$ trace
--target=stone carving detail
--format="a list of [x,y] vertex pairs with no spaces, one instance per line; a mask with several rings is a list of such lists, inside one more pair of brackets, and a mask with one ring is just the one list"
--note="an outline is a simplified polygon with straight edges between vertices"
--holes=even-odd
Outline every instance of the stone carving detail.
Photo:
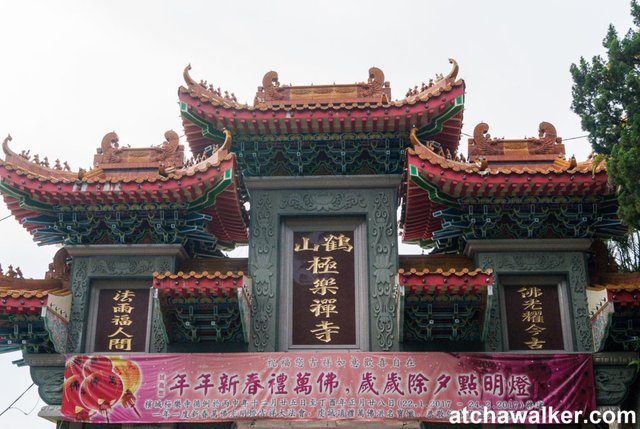
[[573,253],[569,260],[570,271],[569,272],[569,286],[573,310],[574,330],[576,338],[576,342],[580,351],[593,351],[592,332],[586,292],[588,281],[586,269],[586,261],[584,255],[580,253]]
[[43,401],[49,405],[61,405],[62,397],[62,388],[64,380],[64,366],[31,366],[30,371],[31,377],[33,381],[38,387],[39,394]]
[[173,257],[163,256],[151,256],[139,255],[135,257],[127,256],[111,256],[77,257],[73,258],[71,278],[71,291],[72,295],[71,316],[69,326],[68,353],[83,353],[85,324],[88,313],[91,281],[93,277],[106,278],[129,277],[148,278],[150,285],[153,271],[162,272],[171,271],[173,267]]
[[275,351],[275,341],[270,334],[275,331],[275,317],[274,310],[275,306],[276,258],[275,246],[276,242],[275,229],[275,214],[272,206],[271,193],[257,194],[257,203],[252,209],[252,221],[251,230],[252,242],[250,250],[250,267],[253,284],[251,306],[251,312],[252,348],[256,351]]
[[69,353],[78,353],[82,352],[81,345],[87,306],[89,291],[88,261],[84,258],[75,258],[72,264],[71,283],[72,302],[71,307],[71,315],[69,323],[69,333],[67,351]]
[[[487,334],[485,345],[485,350],[491,352],[502,352],[505,348],[503,341],[503,335],[500,305],[500,293],[499,288],[494,286],[493,289],[493,303],[489,313],[489,328]],[[490,268],[495,270],[497,265],[499,265],[494,258],[481,254],[479,264],[483,270]]]
[[169,340],[165,325],[163,320],[158,298],[153,298],[152,311],[152,323],[151,328],[150,351],[152,353],[166,353]]
[[636,378],[636,371],[635,366],[610,366],[604,367],[595,365],[594,369],[595,373],[596,397],[596,402],[598,406],[609,405],[620,405],[627,395],[629,387]]
[[373,216],[370,221],[369,230],[371,254],[374,256],[370,283],[372,287],[370,293],[372,300],[370,307],[372,311],[372,320],[377,331],[376,340],[377,340],[376,349],[387,351],[393,348],[395,335],[394,328],[396,315],[395,276],[397,269],[394,263],[397,251],[395,228],[395,216],[390,209],[393,205],[385,193],[379,193],[375,198],[373,210]]
[[[525,272],[529,274],[564,274],[567,279],[570,302],[567,309],[571,312],[571,320],[574,339],[575,351],[588,352],[592,351],[592,336],[585,289],[587,284],[586,263],[583,254],[577,252],[552,254],[537,252],[521,252],[517,254],[508,254],[492,253],[479,255],[479,264],[482,269],[492,268],[497,275],[504,274],[511,274]],[[494,290],[493,307],[490,311],[489,330],[486,341],[486,351],[504,351],[503,335],[500,305],[500,290],[497,286]]]
[[521,253],[523,254],[507,255],[502,255],[500,259],[500,269],[506,271],[506,270],[517,271],[551,271],[560,268],[563,264],[563,259],[550,254],[528,253]]
[[282,201],[281,208],[291,208],[303,211],[321,211],[328,212],[349,209],[356,207],[365,208],[366,204],[362,196],[352,192],[343,193],[321,192],[316,193],[294,193],[290,195]]
[[134,275],[142,273],[153,273],[154,261],[137,258],[107,258],[97,261],[92,266],[92,275],[98,275],[119,276],[126,275]]

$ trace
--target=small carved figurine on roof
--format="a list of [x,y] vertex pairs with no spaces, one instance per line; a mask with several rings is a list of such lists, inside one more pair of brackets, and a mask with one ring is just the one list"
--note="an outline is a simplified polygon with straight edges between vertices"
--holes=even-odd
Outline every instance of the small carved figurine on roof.
[[[158,167],[161,162],[166,168],[177,167],[182,167],[184,160],[184,148],[179,143],[179,137],[177,133],[171,130],[165,133],[165,140],[159,147],[133,148],[129,146],[124,147],[119,145],[119,138],[115,132],[108,133],[103,139],[100,147],[94,157],[94,166],[99,167],[104,171],[116,169],[119,170],[129,167],[132,174],[141,169],[153,169]],[[83,171],[82,176],[87,177],[87,172]],[[97,174],[102,174],[99,169],[95,174],[90,176]]]
[[470,160],[474,160],[480,157],[485,157],[490,161],[512,162],[529,161],[535,159],[537,161],[552,161],[558,157],[565,155],[565,149],[561,138],[557,136],[556,128],[550,122],[540,122],[539,127],[538,138],[533,137],[520,139],[491,138],[491,136],[488,132],[489,128],[488,124],[481,122],[474,129],[473,138],[469,139],[468,154]]

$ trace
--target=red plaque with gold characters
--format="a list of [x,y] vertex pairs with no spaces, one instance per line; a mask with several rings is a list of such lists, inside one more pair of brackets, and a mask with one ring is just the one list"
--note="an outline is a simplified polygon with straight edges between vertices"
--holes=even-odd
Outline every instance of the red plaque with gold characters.
[[507,315],[508,337],[510,350],[563,350],[564,346],[558,289],[557,284],[549,284],[545,285],[513,286],[505,287],[505,303],[508,310]]
[[293,263],[292,320],[292,345],[348,345],[356,343],[356,320],[354,250],[354,231],[323,231],[301,232],[294,232]]
[[98,296],[98,305],[94,351],[99,352],[112,352],[116,353],[129,352],[146,352],[146,340],[149,297],[149,289],[106,288],[100,290]]

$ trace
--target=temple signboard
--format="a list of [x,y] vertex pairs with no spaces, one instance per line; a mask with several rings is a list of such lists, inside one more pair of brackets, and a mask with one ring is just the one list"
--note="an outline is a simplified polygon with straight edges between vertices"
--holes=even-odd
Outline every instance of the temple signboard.
[[95,335],[94,350],[98,352],[120,353],[125,352],[146,352],[147,323],[149,300],[149,289],[131,288],[104,288],[99,291],[98,298],[98,306]]
[[505,300],[506,308],[510,310],[507,313],[508,338],[510,350],[563,350],[564,346],[558,289],[558,284],[511,286],[505,288]]
[[356,344],[356,318],[354,253],[354,231],[296,231],[293,235],[294,241],[292,263],[292,315],[293,319],[292,346],[343,345]]

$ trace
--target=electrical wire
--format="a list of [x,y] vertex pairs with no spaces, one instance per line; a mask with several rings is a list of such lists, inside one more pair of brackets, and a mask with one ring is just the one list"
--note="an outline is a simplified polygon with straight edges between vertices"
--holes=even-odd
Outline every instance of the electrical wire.
[[0,219],[0,221],[2,221],[11,217],[12,217],[12,214],[10,214],[4,217],[5,218]]
[[40,401],[40,400],[39,396],[35,404],[32,409],[28,412],[26,412],[23,410],[17,407],[11,407],[8,409],[13,409],[19,411],[26,416],[30,415],[36,408],[38,405]]
[[27,391],[31,389],[35,384],[36,383],[32,383],[29,387],[16,398],[6,409],[1,412],[0,413],[0,417],[6,413],[15,403],[21,399],[23,395],[27,393]]

